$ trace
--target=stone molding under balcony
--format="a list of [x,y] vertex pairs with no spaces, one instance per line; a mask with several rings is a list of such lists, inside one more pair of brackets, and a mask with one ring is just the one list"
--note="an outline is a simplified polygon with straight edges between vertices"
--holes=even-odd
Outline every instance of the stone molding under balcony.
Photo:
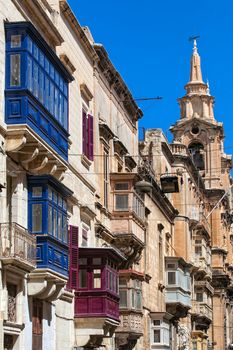
[[127,259],[127,261],[123,262],[124,266],[124,268],[129,268],[133,263],[137,264],[140,261],[145,244],[134,234],[132,233],[127,233],[121,232],[123,233],[114,233],[114,236],[112,244],[119,250],[122,252]]
[[64,292],[64,287],[68,281],[63,276],[56,273],[48,269],[37,269],[29,274],[28,281],[28,295],[31,296],[48,301],[53,301],[59,299],[65,291]]
[[28,126],[24,124],[25,125],[11,125],[7,127],[6,142],[6,151],[16,163],[20,164],[23,167],[28,171],[34,175],[50,174],[57,178],[57,179],[62,180],[63,177],[68,165],[46,142]]
[[130,310],[122,310],[121,312],[120,319],[120,323],[116,330],[116,341],[117,349],[121,350],[126,349],[128,350],[133,349],[137,342],[137,341],[143,334],[142,318],[143,316],[141,312],[134,311]]
[[112,337],[119,322],[112,319],[97,317],[99,318],[93,317],[87,318],[74,318],[75,331],[76,347],[86,347],[89,349],[95,348],[101,345],[105,337]]
[[198,327],[198,329],[204,329],[209,328],[209,326],[212,322],[213,317],[213,313],[212,309],[208,304],[204,302],[200,302],[194,301],[192,307],[191,313],[192,315],[192,319],[195,323],[196,327]]
[[36,266],[36,237],[32,235],[23,227],[15,222],[11,223],[0,223],[0,233],[1,231],[0,239],[1,243],[0,248],[0,258],[4,265],[11,265],[19,268],[27,272],[32,271]]

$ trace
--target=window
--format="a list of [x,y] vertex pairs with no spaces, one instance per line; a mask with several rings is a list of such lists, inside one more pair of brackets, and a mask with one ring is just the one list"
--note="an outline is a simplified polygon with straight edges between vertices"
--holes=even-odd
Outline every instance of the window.
[[42,301],[37,299],[33,299],[32,312],[32,350],[42,350],[42,345],[43,327],[43,303]]
[[17,313],[16,306],[17,288],[17,286],[16,285],[11,283],[7,283],[8,301],[8,321],[12,322],[16,322]]
[[197,292],[196,295],[196,301],[201,302],[203,302],[203,293],[201,292]]
[[[40,180],[36,181],[36,177],[30,177],[29,184],[29,230],[34,233],[48,234],[52,236],[56,239],[65,243],[67,243],[68,239],[67,234],[67,209],[66,198],[54,188],[46,181],[46,177],[41,177]],[[43,182],[41,185],[37,185],[39,181]]]
[[10,55],[10,86],[13,87],[19,87],[21,84],[21,56],[18,54],[14,54]]
[[87,269],[79,269],[79,287],[80,289],[87,288]]
[[93,143],[94,139],[93,130],[93,116],[92,116],[89,114],[83,109],[82,113],[83,123],[83,155],[85,155],[89,160],[93,161]]
[[128,194],[120,195],[121,194],[116,194],[115,197],[115,210],[120,211],[128,211],[129,207],[128,198]]
[[82,227],[82,232],[81,230],[82,234],[81,241],[81,246],[84,247],[88,246],[88,239],[89,227],[83,224]]
[[151,340],[153,344],[162,344],[168,346],[169,346],[170,342],[170,326],[167,320],[154,319],[151,323]]
[[120,294],[120,307],[123,308],[131,309],[136,310],[141,310],[142,308],[142,300],[141,281],[134,279],[127,280],[120,278],[119,282]]
[[101,270],[99,269],[94,269],[93,272],[93,287],[94,289],[101,288]]
[[174,271],[168,271],[167,273],[168,281],[168,285],[175,285],[176,283],[176,272]]

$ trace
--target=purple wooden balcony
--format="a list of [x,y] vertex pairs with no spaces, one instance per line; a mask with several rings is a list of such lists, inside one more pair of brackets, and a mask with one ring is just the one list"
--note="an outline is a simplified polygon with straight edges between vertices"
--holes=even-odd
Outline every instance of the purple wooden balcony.
[[75,317],[104,317],[113,319],[119,322],[119,303],[118,280],[118,265],[122,260],[122,256],[114,249],[110,247],[94,248],[82,247],[84,248],[79,248],[79,269],[78,288],[75,294]]

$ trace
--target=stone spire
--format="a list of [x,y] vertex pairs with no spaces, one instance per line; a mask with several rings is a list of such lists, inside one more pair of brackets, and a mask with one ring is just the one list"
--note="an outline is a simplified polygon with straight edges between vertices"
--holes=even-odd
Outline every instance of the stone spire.
[[202,77],[201,66],[201,62],[197,47],[196,39],[194,39],[193,51],[191,57],[190,76],[190,80],[185,86],[186,94],[182,98],[178,99],[180,105],[181,113],[181,119],[187,119],[198,118],[208,120],[214,120],[214,116],[213,109],[214,98],[210,95],[209,84],[204,83]]
[[207,95],[207,88],[208,90],[207,84],[204,83],[202,79],[201,65],[201,61],[197,48],[197,44],[196,39],[194,39],[193,50],[192,57],[191,55],[190,75],[190,81],[186,84],[185,88],[187,92],[188,95],[193,94]]
[[203,83],[202,78],[201,66],[200,61],[200,57],[197,50],[197,43],[195,38],[194,40],[193,53],[191,58],[191,62],[190,79],[190,83],[193,82],[199,82]]

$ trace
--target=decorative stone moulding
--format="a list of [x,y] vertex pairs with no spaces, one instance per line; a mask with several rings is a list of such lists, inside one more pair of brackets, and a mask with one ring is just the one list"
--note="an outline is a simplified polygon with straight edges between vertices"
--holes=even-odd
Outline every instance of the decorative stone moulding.
[[30,127],[26,126],[13,125],[8,127],[6,138],[6,151],[17,163],[21,165],[32,174],[37,175],[49,174],[54,176],[60,180],[62,179],[67,168],[67,163],[50,147],[37,135],[34,132]]
[[63,293],[63,289],[66,283],[67,283],[67,279],[66,279],[59,275],[42,269],[36,269],[34,272],[30,273],[28,283],[28,295],[31,296],[41,299],[49,301],[53,301],[58,299]]

